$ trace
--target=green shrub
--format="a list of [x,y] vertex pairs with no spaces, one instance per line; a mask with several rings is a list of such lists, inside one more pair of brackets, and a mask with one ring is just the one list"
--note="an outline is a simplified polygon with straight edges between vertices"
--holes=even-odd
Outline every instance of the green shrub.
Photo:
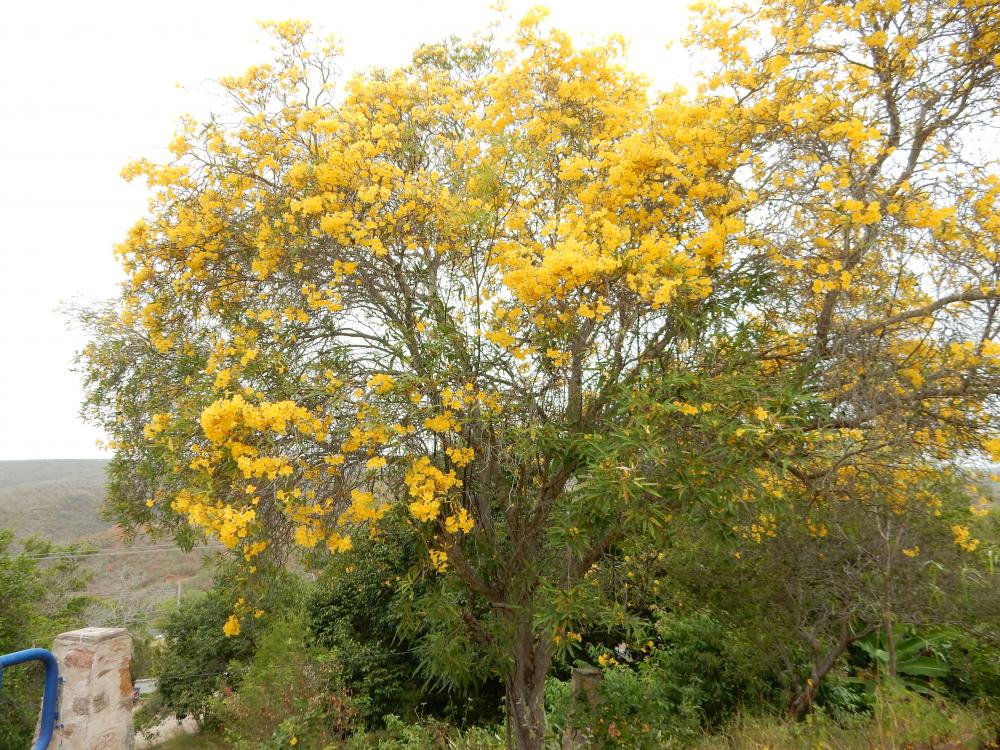
[[995,713],[1000,716],[1000,645],[983,638],[978,638],[970,634],[955,630],[950,630],[942,634],[943,646],[942,650],[949,667],[948,673],[941,681],[942,688],[950,695],[962,701],[981,703]]
[[307,642],[307,630],[301,616],[292,615],[274,621],[260,634],[256,652],[238,688],[224,691],[209,701],[212,713],[224,728],[226,738],[239,750],[296,747],[300,750],[319,750],[344,739],[354,732],[357,714],[340,678],[341,667],[330,654],[310,647]]
[[[373,729],[383,726],[386,715],[396,715],[414,722],[418,716],[443,719],[457,725],[496,722],[502,694],[495,683],[476,683],[468,691],[448,690],[439,683],[429,683],[422,675],[413,637],[400,635],[401,617],[397,599],[400,581],[418,561],[417,554],[394,533],[391,519],[387,519],[379,539],[374,542],[366,537],[356,538],[352,550],[329,559],[306,601],[310,629],[317,644],[336,653],[343,669],[343,682],[350,690],[357,710],[366,727]],[[418,594],[423,584],[417,582]]]
[[412,695],[417,692],[413,677],[417,670],[416,660],[409,652],[410,644],[397,638],[398,618],[392,605],[396,582],[409,569],[410,559],[406,549],[391,543],[374,544],[359,538],[352,550],[331,560],[311,591],[306,603],[310,628],[318,644],[341,655],[344,681],[351,687],[357,709],[367,726],[379,726],[386,715],[402,713],[401,706],[413,702]]
[[195,598],[187,600],[175,611],[168,616],[164,628],[164,644],[159,660],[159,690],[164,711],[180,718],[189,715],[201,720],[205,719],[208,700],[221,682],[225,682],[227,673],[235,680],[235,673],[229,673],[230,662],[250,659],[255,648],[252,635],[246,632],[234,637],[227,637],[223,631],[223,626],[231,613],[231,605],[228,597],[218,590],[213,590]]
[[897,685],[881,685],[875,692],[872,713],[839,721],[822,710],[813,711],[803,722],[790,721],[787,717],[774,715],[741,715],[733,718],[721,731],[705,735],[686,747],[701,750],[799,750],[803,748],[829,750],[898,750],[902,748],[951,748],[956,749],[990,747],[989,741],[996,731],[989,715],[939,697],[925,697]]
[[626,654],[605,653],[594,655],[610,666],[604,670],[596,709],[573,703],[568,683],[550,679],[546,687],[546,702],[553,733],[560,734],[571,727],[592,732],[596,747],[660,748],[671,743],[689,743],[707,728],[716,727],[746,704],[758,705],[767,698],[769,687],[766,677],[754,673],[745,648],[734,633],[706,613],[694,613],[685,615],[659,615],[654,627],[655,639],[642,649],[634,649]]
[[[15,540],[12,531],[0,528],[0,654],[13,652],[36,646],[48,647],[58,633],[83,625],[82,610],[87,600],[78,594],[85,581],[72,558],[62,559],[48,565],[40,564],[36,558],[61,550],[49,543],[36,539]],[[30,746],[37,719],[42,692],[44,670],[37,661],[11,667],[4,671],[2,689],[0,693],[0,750],[20,750]]]
[[352,737],[346,744],[346,750],[502,750],[506,747],[501,730],[489,727],[473,727],[461,730],[442,722],[431,719],[425,719],[415,723],[407,723],[395,715],[387,715],[384,719],[384,728],[373,732],[361,732]]

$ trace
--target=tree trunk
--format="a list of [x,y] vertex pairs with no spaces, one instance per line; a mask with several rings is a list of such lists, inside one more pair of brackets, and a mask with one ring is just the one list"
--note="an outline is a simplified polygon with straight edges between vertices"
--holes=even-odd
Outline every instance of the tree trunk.
[[874,631],[879,625],[875,624],[855,633],[853,633],[846,629],[832,650],[817,664],[813,668],[805,684],[796,695],[789,706],[790,713],[797,719],[801,719],[810,710],[821,682],[852,643]]
[[892,616],[887,614],[885,626],[885,631],[887,650],[887,672],[890,677],[896,677],[897,673],[897,659]]
[[792,715],[797,719],[801,719],[810,710],[821,682],[840,656],[846,649],[848,644],[840,642],[819,664],[815,665],[805,683],[794,698],[789,708]]
[[505,677],[507,717],[508,747],[518,750],[543,750],[545,735],[544,687],[551,661],[551,646],[537,644],[532,633],[526,628],[519,639],[514,656],[513,672]]
[[886,540],[883,600],[883,619],[887,650],[887,670],[890,677],[895,678],[897,671],[897,661],[894,634],[894,618],[892,612],[893,605],[892,592],[892,547],[888,523],[886,529]]

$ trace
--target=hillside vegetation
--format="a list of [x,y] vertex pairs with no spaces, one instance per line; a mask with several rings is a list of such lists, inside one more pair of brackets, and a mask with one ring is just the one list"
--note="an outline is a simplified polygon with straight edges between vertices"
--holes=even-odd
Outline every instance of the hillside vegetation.
[[104,602],[88,609],[83,618],[87,625],[141,625],[155,622],[155,613],[163,603],[174,599],[178,593],[205,588],[210,582],[210,574],[202,568],[206,552],[197,549],[189,553],[162,543],[158,544],[141,533],[128,546],[120,528],[101,515],[104,502],[107,464],[106,460],[31,460],[27,461],[0,461],[0,528],[13,530],[17,548],[28,537],[35,536],[58,545],[83,544],[83,550],[97,552],[94,557],[78,560],[76,569],[88,579],[83,592]]
[[0,461],[0,527],[11,528],[17,537],[37,535],[58,543],[67,543],[107,531],[114,525],[101,517],[101,509],[105,496],[106,460],[89,460],[48,460]]

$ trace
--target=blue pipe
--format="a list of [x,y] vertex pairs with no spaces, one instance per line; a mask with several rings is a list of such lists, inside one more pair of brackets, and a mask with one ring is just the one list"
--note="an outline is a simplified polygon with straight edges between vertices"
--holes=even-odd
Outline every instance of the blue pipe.
[[45,678],[40,726],[38,739],[31,750],[46,750],[51,742],[57,716],[57,703],[59,678],[58,673],[58,664],[53,654],[46,649],[32,648],[0,656],[0,687],[2,687],[2,680],[3,670],[7,667],[35,660],[44,662],[45,668]]

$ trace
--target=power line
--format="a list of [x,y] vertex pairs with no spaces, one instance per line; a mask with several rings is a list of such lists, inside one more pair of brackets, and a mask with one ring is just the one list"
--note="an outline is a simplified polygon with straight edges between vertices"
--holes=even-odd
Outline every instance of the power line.
[[210,545],[194,548],[189,553],[174,545],[156,546],[133,548],[118,550],[100,550],[91,552],[71,553],[56,553],[34,556],[25,556],[25,559],[41,561],[47,560],[80,559],[95,557],[130,555],[163,552],[177,552],[185,554],[190,554],[196,551],[217,550],[226,549],[225,545]]

